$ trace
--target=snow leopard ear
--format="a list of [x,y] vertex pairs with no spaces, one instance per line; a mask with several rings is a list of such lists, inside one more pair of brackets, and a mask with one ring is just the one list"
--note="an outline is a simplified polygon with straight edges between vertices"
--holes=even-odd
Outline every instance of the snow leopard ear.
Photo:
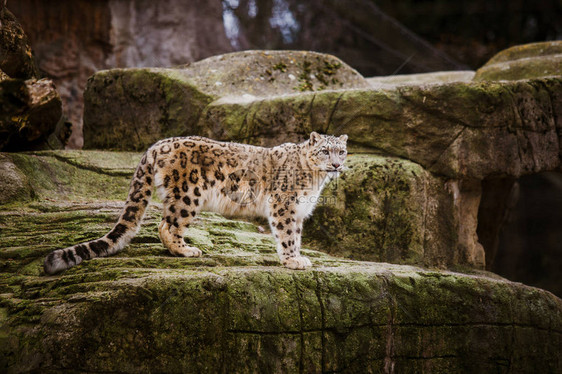
[[312,131],[310,135],[310,144],[312,145],[316,145],[321,139],[321,135],[316,132]]
[[344,135],[339,136],[339,140],[345,143],[345,141],[346,143],[348,139],[348,135],[344,134]]

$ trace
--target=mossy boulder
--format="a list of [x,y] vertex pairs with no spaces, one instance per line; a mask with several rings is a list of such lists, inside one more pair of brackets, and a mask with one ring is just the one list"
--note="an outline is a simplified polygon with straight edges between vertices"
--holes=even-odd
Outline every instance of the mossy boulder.
[[513,80],[528,79],[549,76],[562,76],[562,41],[550,41],[548,42],[534,43],[515,46],[502,51],[497,54],[475,73],[474,81],[482,81]]
[[[131,245],[116,256],[88,261],[57,276],[44,276],[41,261],[49,251],[103,235],[114,224],[128,189],[128,180],[141,153],[55,152],[5,155],[26,175],[35,194],[30,202],[0,204],[0,367],[3,372],[39,371],[48,373],[84,371],[122,372],[324,372],[328,371],[377,372],[393,370],[403,372],[484,372],[510,370],[516,372],[557,372],[562,370],[562,301],[546,291],[510,282],[486,272],[473,271],[468,274],[402,265],[356,261],[334,257],[305,245],[303,252],[314,261],[312,270],[292,271],[281,267],[276,257],[274,241],[263,222],[232,220],[210,213],[201,214],[186,238],[205,252],[202,258],[171,258],[158,240],[157,228],[161,207],[157,201],[150,206],[143,226]],[[409,180],[404,176],[421,172],[418,166],[373,156],[351,158],[349,181],[359,178],[352,171],[371,167],[380,176],[395,179],[366,189],[364,194],[395,193],[398,200],[407,201],[408,187],[428,184],[424,173]],[[413,208],[408,220],[416,218]]]
[[307,51],[244,51],[211,57],[184,67],[182,69],[200,90],[215,97],[251,95],[258,97],[263,97],[311,91],[319,91],[331,89],[343,89],[368,87],[366,80],[355,70],[336,57],[326,54]]
[[213,101],[223,98],[246,101],[261,97],[291,94],[309,91],[319,91],[336,88],[368,87],[368,84],[360,74],[333,56],[311,52],[287,51],[247,51],[212,57],[192,64],[171,69],[155,68],[115,69],[98,72],[89,79],[84,95],[85,106],[84,115],[84,147],[121,150],[143,150],[161,138],[182,135],[201,135],[208,132],[208,124],[200,122],[204,108]]
[[456,192],[454,182],[433,175],[419,165],[407,160],[370,154],[357,154],[348,156],[346,172],[326,188],[313,216],[305,224],[305,239],[316,247],[332,254],[361,260],[442,267],[469,266],[479,268],[484,267],[484,252],[476,237],[475,231],[462,237],[461,225],[466,228],[467,222],[475,221],[478,208],[478,199],[470,200]]

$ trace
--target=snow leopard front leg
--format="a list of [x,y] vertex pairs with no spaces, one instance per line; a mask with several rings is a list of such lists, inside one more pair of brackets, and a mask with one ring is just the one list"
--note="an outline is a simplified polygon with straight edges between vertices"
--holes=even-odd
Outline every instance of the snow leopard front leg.
[[277,252],[281,262],[286,267],[292,269],[304,270],[312,266],[311,262],[307,257],[301,256],[300,252],[302,229],[303,220],[296,217],[296,202],[287,203],[275,202],[270,205],[269,223],[277,244]]

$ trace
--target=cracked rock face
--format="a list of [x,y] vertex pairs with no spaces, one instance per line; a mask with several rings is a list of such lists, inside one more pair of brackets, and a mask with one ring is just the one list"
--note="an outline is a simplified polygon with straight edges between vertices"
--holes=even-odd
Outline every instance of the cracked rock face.
[[[88,261],[57,276],[46,277],[42,272],[42,259],[51,250],[100,236],[111,228],[122,206],[129,178],[142,154],[83,151],[5,155],[28,179],[36,199],[0,205],[0,269],[0,367],[3,372],[39,371],[44,372],[146,372],[157,369],[166,372],[317,372],[336,371],[359,372],[460,372],[494,372],[508,368],[514,372],[559,372],[562,368],[559,352],[562,345],[562,301],[548,292],[505,280],[489,273],[477,271],[466,274],[448,271],[426,270],[412,266],[345,260],[311,249],[312,241],[305,245],[304,252],[316,265],[309,271],[293,271],[279,267],[272,236],[258,227],[262,222],[233,221],[212,213],[202,214],[186,235],[189,241],[203,250],[203,258],[171,258],[159,242],[156,226],[160,218],[160,203],[151,204],[142,228],[132,244],[116,256]],[[402,169],[419,174],[419,166],[394,163],[394,185],[404,190],[410,181],[399,182]],[[353,161],[353,169],[363,168],[366,156]],[[383,165],[390,162],[379,157],[368,165]],[[417,178],[419,184],[428,183],[422,172]],[[388,191],[392,183],[377,188]],[[349,181],[359,177],[350,174]]]

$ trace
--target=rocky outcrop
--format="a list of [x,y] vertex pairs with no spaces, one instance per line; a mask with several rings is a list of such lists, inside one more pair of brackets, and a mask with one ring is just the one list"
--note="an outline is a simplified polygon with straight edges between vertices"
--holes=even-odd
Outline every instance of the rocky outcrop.
[[100,147],[137,150],[166,135],[196,134],[263,145],[302,140],[312,130],[349,135],[348,169],[325,189],[312,219],[305,225],[303,253],[311,258],[315,267],[298,273],[280,267],[266,223],[231,220],[205,212],[189,230],[186,239],[203,250],[202,258],[170,258],[159,241],[156,227],[162,207],[158,202],[149,207],[145,224],[131,245],[116,256],[88,261],[57,276],[45,277],[41,269],[43,257],[54,249],[99,237],[109,230],[121,209],[130,177],[141,153],[96,151],[1,154],[0,171],[11,188],[0,189],[0,340],[0,367],[5,371],[71,371],[132,372],[158,370],[169,372],[337,372],[495,372],[558,372],[562,370],[562,301],[548,292],[509,281],[481,270],[494,254],[494,238],[515,178],[560,167],[561,77],[553,76],[513,81],[395,85],[379,91],[353,70],[331,56],[297,52],[283,54],[253,53],[222,56],[174,69],[123,69],[100,72],[91,78],[85,94],[90,141]]
[[[559,220],[557,213],[560,209],[559,197],[562,192],[562,175],[559,169],[530,175],[517,179],[512,176],[498,175],[485,179],[482,184],[482,201],[478,217],[479,224],[478,235],[481,243],[487,248],[486,268],[516,280],[546,288],[560,296],[562,292],[558,268],[562,265],[562,248],[559,244]],[[528,79],[540,76],[562,76],[562,42],[555,41],[515,46],[499,53],[477,72],[474,80],[497,80],[508,81]],[[560,111],[562,107],[562,97],[559,89],[549,91],[550,103],[543,104],[543,108],[552,108],[555,126],[559,134],[559,145],[562,126]],[[534,124],[540,122],[543,117],[537,114]]]
[[0,150],[9,151],[21,151],[44,148],[51,143],[56,148],[60,148],[61,141],[54,134],[62,115],[62,107],[61,100],[52,81],[47,79],[33,79],[25,80],[8,78],[0,81],[0,107],[2,111],[0,115]]
[[558,76],[562,75],[562,41],[550,41],[552,42],[535,43],[511,47],[498,53],[476,72],[474,80],[479,81],[494,80],[513,80],[528,79],[547,76]]
[[475,234],[476,227],[467,226],[475,223],[479,204],[479,186],[464,181],[460,182],[433,175],[418,164],[404,159],[368,154],[350,155],[346,163],[348,168],[342,176],[327,187],[314,214],[305,224],[305,235],[316,247],[333,254],[350,258],[382,262],[423,265],[432,267],[449,268],[463,265],[484,267],[484,251]]
[[38,73],[29,43],[26,35],[21,26],[12,13],[1,4],[0,7],[0,71],[5,74],[13,78],[24,79],[36,78]]
[[[368,87],[367,83],[361,75],[335,57],[311,52],[246,51],[214,57],[187,66],[170,69],[151,68],[137,69],[114,69],[97,73],[89,80],[84,96],[85,103],[84,120],[85,148],[96,148],[124,150],[143,150],[161,138],[170,136],[203,134],[217,138],[226,138],[220,134],[227,126],[220,124],[210,124],[205,117],[213,114],[204,111],[212,101],[219,105],[235,102],[244,107],[264,97],[291,95],[295,93],[349,88]],[[285,140],[282,128],[278,126],[276,131],[271,131],[269,135],[264,132],[264,137],[271,136],[273,142]],[[215,127],[217,133],[209,133],[210,126]],[[115,110],[119,107],[119,118],[115,117]]]
[[38,73],[27,38],[20,25],[11,12],[6,9],[3,3],[0,7],[0,150],[9,151],[19,151],[42,148],[51,143],[60,143],[55,136],[49,141],[49,136],[53,134],[62,114],[61,100],[52,81],[47,79],[38,79]]
[[[147,372],[156,369],[167,372],[324,372],[329,371],[372,372],[472,371],[557,372],[562,369],[562,301],[548,292],[508,281],[486,272],[463,273],[422,269],[411,266],[345,260],[305,247],[304,252],[316,265],[310,270],[298,272],[279,267],[272,236],[253,222],[228,220],[216,214],[204,213],[188,231],[187,238],[205,252],[202,258],[177,258],[168,256],[159,241],[156,228],[161,208],[157,202],[149,208],[143,227],[131,245],[116,256],[88,261],[57,276],[44,277],[42,267],[43,256],[54,249],[99,236],[108,231],[119,213],[135,163],[140,159],[141,153],[56,151],[30,154],[2,154],[26,176],[35,194],[34,200],[0,206],[1,239],[0,244],[0,368],[7,373],[29,371],[54,372]],[[410,164],[408,173],[418,173],[420,167]],[[362,167],[360,160],[352,160],[353,169]],[[393,163],[378,157],[380,165]],[[401,164],[394,162],[395,173]]]

